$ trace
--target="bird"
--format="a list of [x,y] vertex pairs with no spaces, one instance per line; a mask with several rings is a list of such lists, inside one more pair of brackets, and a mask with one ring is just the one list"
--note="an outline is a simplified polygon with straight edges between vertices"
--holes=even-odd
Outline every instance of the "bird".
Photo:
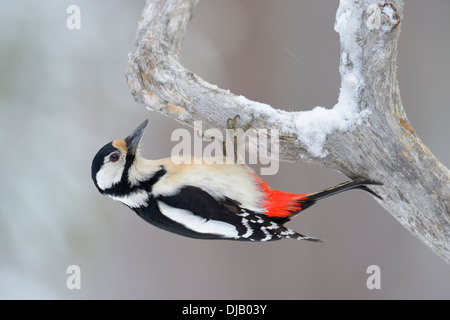
[[169,158],[154,160],[145,159],[140,153],[140,143],[144,132],[148,124],[147,119],[124,139],[111,141],[102,147],[93,158],[91,169],[91,176],[96,187],[100,193],[124,204],[147,222],[161,229],[186,237],[198,239],[217,239],[262,242],[288,238],[322,243],[322,239],[301,234],[284,226],[292,218],[318,201],[342,192],[354,189],[362,189],[377,197],[380,197],[367,186],[381,184],[367,179],[354,179],[319,192],[301,194],[297,194],[274,190],[246,164],[230,163],[219,164],[194,161],[187,163],[176,164]]

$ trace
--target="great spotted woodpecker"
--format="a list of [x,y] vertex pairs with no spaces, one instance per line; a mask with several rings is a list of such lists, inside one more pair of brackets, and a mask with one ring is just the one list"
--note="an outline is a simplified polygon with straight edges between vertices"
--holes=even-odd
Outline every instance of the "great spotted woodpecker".
[[144,220],[157,227],[187,237],[203,239],[223,239],[247,241],[268,241],[289,238],[312,241],[322,241],[319,239],[303,235],[285,227],[284,224],[301,211],[309,207],[319,200],[350,189],[359,188],[374,194],[366,185],[379,184],[366,180],[352,180],[320,192],[301,194],[294,194],[270,189],[267,183],[253,173],[250,168],[242,164],[174,164],[170,158],[158,160],[146,160],[139,154],[138,147],[148,121],[146,120],[125,139],[112,141],[99,150],[92,162],[92,178],[96,186],[101,193],[121,202],[137,213]]

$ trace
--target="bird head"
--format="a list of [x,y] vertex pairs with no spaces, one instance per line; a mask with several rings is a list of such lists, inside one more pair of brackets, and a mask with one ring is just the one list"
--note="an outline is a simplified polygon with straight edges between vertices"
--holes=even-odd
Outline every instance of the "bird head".
[[105,193],[105,190],[112,188],[122,182],[128,183],[127,175],[130,168],[133,164],[138,153],[138,148],[143,134],[148,123],[148,120],[146,120],[138,126],[129,136],[122,140],[115,140],[108,143],[99,150],[92,161],[91,172],[92,178],[96,186],[101,193]]

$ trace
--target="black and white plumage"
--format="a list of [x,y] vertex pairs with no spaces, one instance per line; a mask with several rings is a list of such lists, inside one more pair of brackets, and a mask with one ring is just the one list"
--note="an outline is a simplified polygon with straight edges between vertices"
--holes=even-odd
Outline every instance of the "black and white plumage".
[[130,135],[123,140],[115,140],[102,147],[93,159],[91,172],[94,183],[101,193],[121,202],[137,213],[142,218],[151,224],[164,230],[184,236],[201,239],[223,239],[247,241],[270,241],[285,238],[314,241],[321,240],[300,234],[283,226],[294,215],[325,197],[354,188],[361,188],[372,193],[366,186],[373,183],[363,180],[357,180],[348,182],[322,192],[297,195],[270,189],[265,182],[254,174],[245,164],[208,164],[191,161],[192,164],[174,164],[170,158],[155,160],[144,159],[138,152],[138,146],[148,122],[147,119]]

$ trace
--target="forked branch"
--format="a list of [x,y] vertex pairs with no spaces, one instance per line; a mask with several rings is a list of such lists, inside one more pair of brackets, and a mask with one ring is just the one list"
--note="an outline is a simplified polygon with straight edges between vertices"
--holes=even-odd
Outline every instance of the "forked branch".
[[280,133],[280,160],[315,163],[336,169],[351,178],[365,178],[381,182],[382,186],[370,187],[384,200],[376,200],[403,225],[446,261],[450,263],[450,173],[421,142],[408,121],[400,98],[396,70],[397,45],[403,13],[403,4],[401,0],[378,1],[374,0],[359,1],[341,0],[336,17],[335,29],[339,33],[341,46],[340,72],[342,81],[339,99],[336,105],[330,109],[318,107],[306,112],[293,112],[285,111],[235,95],[207,82],[182,66],[179,60],[180,45],[193,10],[199,0],[148,0],[139,24],[136,42],[129,56],[127,75],[128,84],[136,101],[192,127],[193,121],[201,120],[206,128],[224,128],[227,120],[239,114],[243,122],[253,121],[253,127],[278,129]]

